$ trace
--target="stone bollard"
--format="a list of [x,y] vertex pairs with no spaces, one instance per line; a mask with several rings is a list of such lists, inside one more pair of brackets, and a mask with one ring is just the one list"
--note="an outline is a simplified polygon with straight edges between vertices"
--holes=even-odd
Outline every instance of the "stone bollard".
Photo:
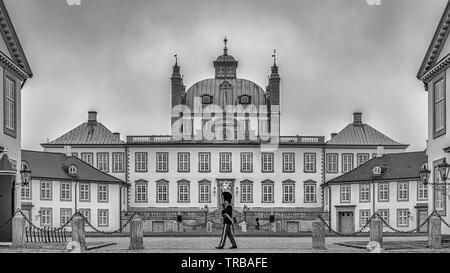
[[183,232],[184,231],[183,228],[183,223],[182,222],[178,222],[177,225],[177,232]]
[[381,219],[377,214],[371,221],[370,224],[370,241],[374,241],[379,243],[381,248],[383,247],[383,223]]
[[212,232],[213,228],[211,227],[213,227],[213,223],[210,221],[208,221],[206,226],[206,230],[208,233]]
[[276,228],[276,222],[272,222],[270,225],[270,228],[272,232],[276,232],[277,231]]
[[132,250],[139,250],[144,249],[143,236],[143,221],[138,217],[136,216],[131,220],[130,225],[130,245],[129,249]]
[[81,252],[83,252],[86,250],[86,246],[85,237],[86,236],[85,229],[85,220],[80,216],[82,215],[76,214],[72,220],[72,241],[76,242],[79,244]]
[[247,225],[246,221],[244,221],[239,224],[241,227],[241,232],[246,233],[247,233]]
[[434,215],[430,217],[429,224],[428,245],[430,249],[440,249],[441,247],[441,242],[442,238],[441,231],[441,220],[439,216]]
[[324,250],[326,249],[325,244],[325,224],[320,220],[314,220],[312,224],[312,241],[313,249],[320,250]]
[[173,233],[177,232],[178,227],[177,226],[178,223],[175,221],[174,220],[172,227],[172,232],[175,232]]
[[12,247],[19,248],[24,248],[25,246],[26,240],[26,236],[25,229],[26,221],[22,214],[20,213],[16,213],[12,220]]

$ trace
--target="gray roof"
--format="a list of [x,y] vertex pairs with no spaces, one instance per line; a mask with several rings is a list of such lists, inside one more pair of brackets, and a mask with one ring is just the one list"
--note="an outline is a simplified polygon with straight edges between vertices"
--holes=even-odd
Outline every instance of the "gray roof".
[[[251,96],[251,103],[256,106],[262,105],[266,105],[265,91],[254,82],[244,79],[233,79],[207,79],[197,82],[188,89],[186,93],[186,104],[190,109],[194,109],[194,98],[203,96],[204,95],[208,95],[213,96],[213,103],[225,110],[226,105],[239,105],[238,97],[242,95],[246,95]],[[226,97],[225,93],[220,91],[220,85],[226,81],[231,84],[232,88],[231,96]]]
[[124,144],[124,142],[122,141],[109,130],[100,122],[86,122],[60,137],[48,143],[43,144],[43,146],[48,145],[81,145],[85,144],[96,145],[113,145]]
[[118,183],[120,184],[125,182],[117,178],[103,172],[97,169],[76,157],[72,156],[68,156],[62,153],[55,153],[35,151],[22,150],[22,160],[27,162],[32,172],[32,177],[37,178],[41,178],[69,180],[74,180],[74,177],[70,176],[66,170],[72,164],[77,166],[78,170],[78,176],[75,178],[80,181],[95,182]]
[[339,133],[329,141],[326,143],[329,145],[354,145],[393,146],[408,146],[397,142],[375,129],[369,125],[364,123],[358,124],[351,123],[347,126]]

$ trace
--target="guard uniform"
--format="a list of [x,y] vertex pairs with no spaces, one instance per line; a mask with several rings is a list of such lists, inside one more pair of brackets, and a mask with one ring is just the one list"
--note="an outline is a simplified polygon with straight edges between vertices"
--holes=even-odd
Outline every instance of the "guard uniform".
[[[237,248],[237,246],[233,233],[234,232],[232,216],[233,210],[232,206],[229,204],[222,210],[222,215],[224,222],[223,221],[224,224],[222,232],[221,239],[219,246],[217,248],[221,249],[225,246],[226,238],[227,237],[228,237],[232,245],[231,249],[232,248]],[[231,200],[232,196],[229,192],[224,192],[223,195],[225,201],[226,199],[230,204]]]

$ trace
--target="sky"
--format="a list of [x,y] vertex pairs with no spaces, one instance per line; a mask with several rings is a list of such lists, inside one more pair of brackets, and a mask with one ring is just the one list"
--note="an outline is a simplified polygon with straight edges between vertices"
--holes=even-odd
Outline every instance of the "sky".
[[222,53],[224,36],[228,37],[228,52],[239,61],[237,77],[252,80],[265,89],[272,62],[272,52],[276,49],[281,81],[281,135],[327,136],[339,131],[352,121],[354,111],[363,111],[363,121],[397,141],[411,145],[409,151],[425,150],[427,134],[427,95],[416,75],[446,4],[447,0],[380,0],[381,5],[369,5],[367,0],[232,0],[226,1],[202,0],[81,0],[81,5],[68,5],[66,0],[4,0],[35,76],[22,89],[22,148],[41,150],[40,144],[57,138],[87,120],[87,111],[94,110],[98,112],[98,120],[114,132],[120,132],[123,139],[127,135],[170,135],[170,78],[176,53],[187,88],[201,80],[214,77],[213,61]]

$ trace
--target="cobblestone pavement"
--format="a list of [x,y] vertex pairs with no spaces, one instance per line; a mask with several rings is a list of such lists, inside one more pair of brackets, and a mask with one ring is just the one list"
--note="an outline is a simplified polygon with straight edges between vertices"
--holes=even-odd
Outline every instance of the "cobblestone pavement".
[[[312,245],[311,238],[306,237],[284,238],[274,237],[270,238],[254,237],[237,237],[238,249],[231,250],[226,248],[230,246],[229,241],[223,250],[218,250],[214,248],[218,243],[220,238],[212,237],[148,237],[144,238],[145,250],[133,251],[128,250],[129,244],[129,237],[104,238],[86,238],[87,244],[94,245],[100,243],[106,243],[114,242],[117,244],[87,251],[89,253],[104,252],[106,253],[127,252],[166,253],[307,253],[311,252],[324,253],[367,253],[366,249],[360,249],[337,245],[334,243],[339,243],[353,241],[368,241],[367,237],[330,237],[326,238],[326,245],[327,249],[323,251],[312,251]],[[42,252],[47,253],[62,252],[66,252],[65,250],[48,248],[38,249],[13,249],[10,247],[1,246],[0,253],[11,252]],[[426,249],[408,249],[404,250],[391,250],[386,252],[392,253],[439,252],[450,252],[450,249],[445,249],[433,251]],[[384,239],[387,241],[423,241],[428,239],[425,237],[390,237]]]

